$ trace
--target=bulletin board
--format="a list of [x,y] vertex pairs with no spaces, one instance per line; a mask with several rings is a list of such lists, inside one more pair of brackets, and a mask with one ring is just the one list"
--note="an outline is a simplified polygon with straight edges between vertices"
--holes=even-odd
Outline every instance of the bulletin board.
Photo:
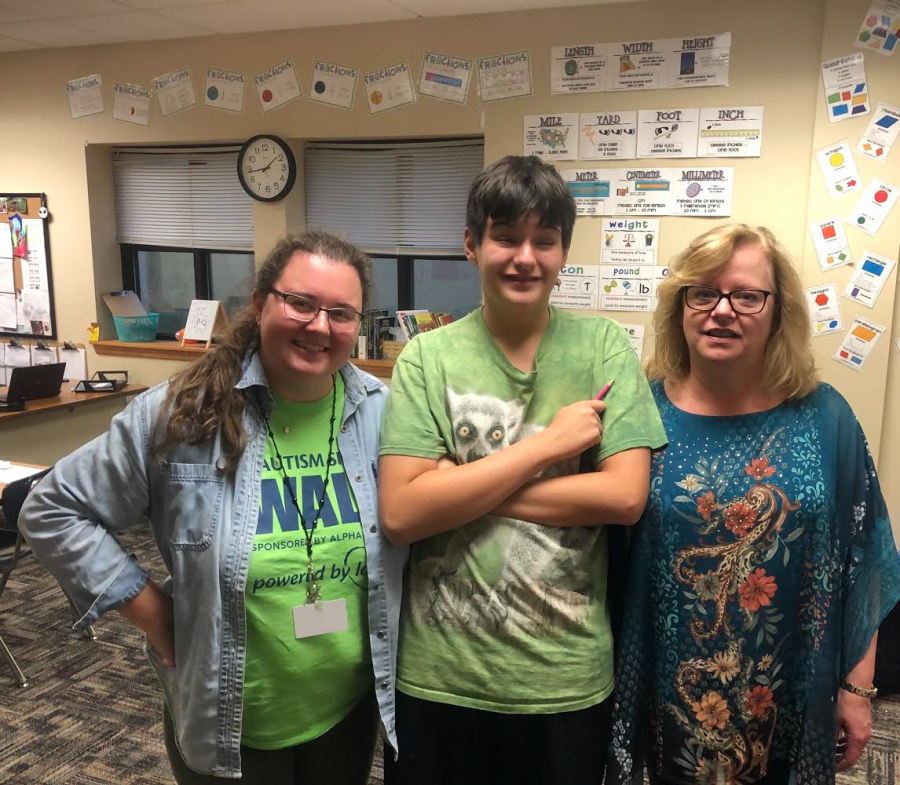
[[[48,220],[40,217],[40,210],[47,207],[46,193],[9,192],[0,194],[0,336],[39,338],[56,338],[57,332],[54,304]],[[18,231],[20,219],[22,231]]]

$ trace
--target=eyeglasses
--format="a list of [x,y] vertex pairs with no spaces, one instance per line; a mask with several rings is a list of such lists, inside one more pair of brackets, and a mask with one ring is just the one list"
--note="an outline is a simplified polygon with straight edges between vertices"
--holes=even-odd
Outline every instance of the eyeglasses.
[[690,308],[697,311],[708,312],[715,310],[721,300],[726,299],[733,310],[738,313],[750,315],[760,313],[763,309],[772,292],[752,289],[741,289],[726,293],[711,287],[690,285],[682,287],[685,304]]
[[348,332],[356,330],[362,318],[363,314],[351,308],[343,307],[324,308],[308,298],[300,295],[282,292],[273,288],[271,292],[282,298],[284,302],[284,313],[291,319],[305,323],[310,322],[317,318],[320,312],[325,312],[331,329],[342,332]]

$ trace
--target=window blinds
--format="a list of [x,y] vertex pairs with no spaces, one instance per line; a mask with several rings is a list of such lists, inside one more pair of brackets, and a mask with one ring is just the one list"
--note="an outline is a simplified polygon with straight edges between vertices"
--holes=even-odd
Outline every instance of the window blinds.
[[305,149],[305,192],[307,225],[343,236],[370,253],[441,256],[462,254],[468,190],[484,164],[483,139],[382,144],[374,143],[308,142]]
[[253,251],[252,200],[241,187],[236,173],[238,148],[194,150],[164,148],[136,149],[116,149],[113,154],[113,168],[118,242],[131,244],[246,251]]

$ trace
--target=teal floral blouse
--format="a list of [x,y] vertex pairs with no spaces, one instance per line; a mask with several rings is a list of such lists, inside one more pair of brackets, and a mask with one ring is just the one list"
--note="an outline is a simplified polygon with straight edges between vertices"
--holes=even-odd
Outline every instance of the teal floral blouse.
[[847,402],[827,383],[802,400],[785,402],[772,410],[734,417],[700,416],[679,410],[668,400],[661,381],[651,385],[670,443],[653,456],[650,497],[643,521],[633,530],[619,644],[608,783],[640,782],[644,766],[669,783],[752,783],[774,768],[789,770],[796,785],[834,783],[835,699],[839,682],[864,655],[880,623],[900,598],[900,566],[887,511],[864,435]]

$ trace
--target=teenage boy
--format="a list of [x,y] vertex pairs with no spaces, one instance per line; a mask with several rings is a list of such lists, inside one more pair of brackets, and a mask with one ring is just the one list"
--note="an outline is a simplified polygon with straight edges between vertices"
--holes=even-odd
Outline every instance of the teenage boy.
[[[398,760],[386,754],[387,785],[456,785],[467,782],[597,785],[601,780],[608,733],[606,700],[613,688],[613,649],[606,603],[606,524],[633,524],[640,518],[648,493],[650,450],[665,445],[665,434],[639,363],[621,327],[605,318],[580,316],[548,305],[570,246],[577,208],[558,172],[535,157],[509,156],[487,167],[474,181],[468,198],[465,252],[481,273],[483,306],[462,320],[415,338],[397,360],[381,435],[379,500],[383,532],[396,545],[412,544],[401,619],[397,706]],[[592,399],[613,378],[615,382],[604,403]]]

